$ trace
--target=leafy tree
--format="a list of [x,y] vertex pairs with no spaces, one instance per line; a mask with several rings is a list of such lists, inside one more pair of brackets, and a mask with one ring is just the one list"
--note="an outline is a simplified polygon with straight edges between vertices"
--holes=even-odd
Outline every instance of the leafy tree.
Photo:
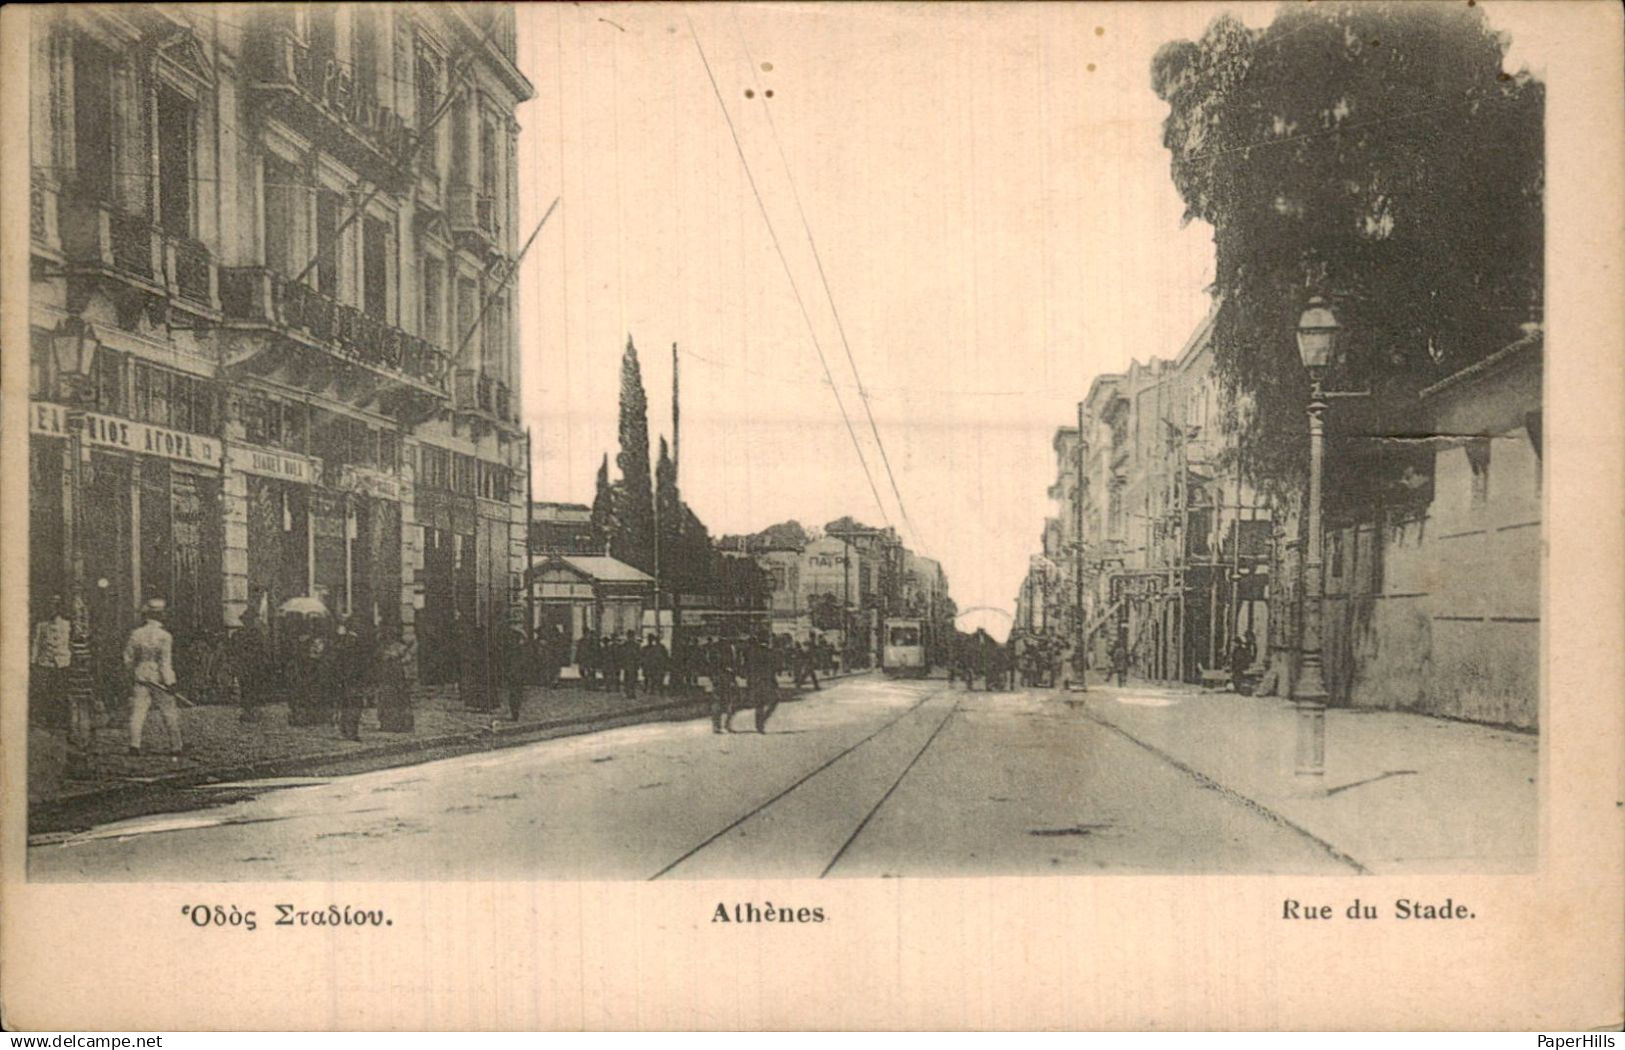
[[614,546],[616,557],[645,571],[653,571],[654,517],[646,396],[634,343],[630,335],[622,358],[619,429],[620,451],[617,457],[617,465],[621,474],[620,499],[617,506],[617,541]]
[[[1506,41],[1468,4],[1285,3],[1270,26],[1254,31],[1228,15],[1214,21],[1200,40],[1167,43],[1152,60],[1152,88],[1171,106],[1162,135],[1187,215],[1215,227],[1217,312],[1213,334],[1215,362],[1226,388],[1227,422],[1239,435],[1249,473],[1277,497],[1299,492],[1308,467],[1304,415],[1309,383],[1296,352],[1294,328],[1306,300],[1316,293],[1331,301],[1343,327],[1343,360],[1328,379],[1333,386],[1371,385],[1375,396],[1365,408],[1342,404],[1328,416],[1331,431],[1397,432],[1414,392],[1511,342],[1520,323],[1538,319],[1542,302],[1543,85],[1526,74],[1502,72]],[[1328,469],[1346,458],[1347,449],[1328,448]]]

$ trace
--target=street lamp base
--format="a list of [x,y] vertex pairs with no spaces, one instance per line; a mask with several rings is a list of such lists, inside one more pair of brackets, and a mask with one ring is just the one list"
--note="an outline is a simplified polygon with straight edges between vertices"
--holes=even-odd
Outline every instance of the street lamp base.
[[1301,797],[1323,797],[1325,793],[1325,705],[1315,700],[1296,700],[1296,732],[1295,793]]

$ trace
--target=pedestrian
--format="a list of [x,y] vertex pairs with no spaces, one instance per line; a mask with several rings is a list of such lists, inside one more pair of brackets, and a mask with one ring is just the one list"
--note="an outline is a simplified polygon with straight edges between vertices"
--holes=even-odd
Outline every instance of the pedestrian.
[[636,631],[628,628],[619,646],[619,663],[624,697],[631,699],[636,699],[639,668],[639,655],[640,649],[638,645]]
[[569,644],[561,624],[553,624],[551,631],[546,633],[542,652],[543,666],[543,684],[547,689],[556,688],[560,683],[562,667],[568,662],[568,652]]
[[173,665],[173,639],[162,623],[166,605],[164,599],[154,597],[146,600],[142,611],[143,623],[131,631],[123,651],[123,661],[131,681],[129,736],[129,753],[136,756],[142,753],[142,738],[147,715],[155,702],[168,734],[171,755],[180,755],[183,749],[180,719],[176,695],[173,691],[176,681]]
[[748,647],[746,658],[747,664],[747,685],[754,710],[754,724],[758,734],[765,734],[765,726],[778,705],[775,653],[765,639],[759,638]]
[[230,633],[227,641],[229,672],[233,680],[240,708],[240,721],[246,723],[257,722],[261,707],[266,700],[272,675],[270,655],[271,647],[269,634],[259,616],[258,603],[251,599],[241,617],[241,625]]
[[1125,684],[1126,672],[1128,664],[1128,651],[1124,637],[1119,636],[1114,644],[1110,654],[1111,668],[1111,673],[1116,676],[1118,686],[1122,688]]
[[670,656],[656,634],[649,634],[639,655],[639,658],[645,689],[651,695],[664,692]]
[[30,721],[38,726],[56,728],[63,724],[67,678],[71,663],[71,625],[61,595],[52,595],[47,604],[46,614],[34,627],[30,657]]
[[411,651],[402,638],[402,627],[393,624],[387,631],[386,642],[377,655],[375,677],[375,693],[380,731],[402,733],[413,731],[415,722],[412,707],[411,675],[410,671]]
[[821,689],[818,679],[816,665],[817,655],[811,643],[804,643],[796,649],[797,666],[793,685],[798,688],[805,682],[811,685],[812,689],[816,691]]
[[598,644],[596,636],[589,632],[579,639],[576,646],[576,659],[579,678],[586,689],[597,690],[596,673],[598,654]]
[[713,636],[707,646],[707,670],[712,692],[711,714],[714,733],[733,732],[731,722],[736,709],[737,699],[736,684],[731,646],[724,640]]
[[369,685],[372,661],[368,642],[359,635],[348,618],[343,618],[337,624],[330,658],[332,693],[340,733],[347,740],[360,741],[360,723]]
[[511,721],[519,722],[526,688],[535,675],[535,661],[531,644],[519,627],[511,625],[502,632],[502,642],[496,666],[496,677],[504,689]]
[[1241,694],[1244,676],[1252,663],[1248,650],[1248,644],[1245,637],[1237,635],[1231,644],[1229,659],[1231,675],[1232,688],[1235,693]]

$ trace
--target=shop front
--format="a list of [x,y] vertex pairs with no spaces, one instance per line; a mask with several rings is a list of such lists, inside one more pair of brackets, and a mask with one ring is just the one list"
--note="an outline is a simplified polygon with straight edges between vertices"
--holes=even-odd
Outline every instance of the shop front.
[[246,504],[246,572],[249,594],[261,615],[269,618],[288,599],[313,593],[314,485],[320,477],[320,461],[296,453],[233,441],[227,443],[227,470],[243,477]]
[[220,439],[37,400],[30,405],[30,461],[31,591],[36,604],[55,594],[83,599],[90,623],[94,659],[103,677],[113,676],[117,656],[143,599],[165,598],[179,663],[217,642],[222,629],[222,444]]

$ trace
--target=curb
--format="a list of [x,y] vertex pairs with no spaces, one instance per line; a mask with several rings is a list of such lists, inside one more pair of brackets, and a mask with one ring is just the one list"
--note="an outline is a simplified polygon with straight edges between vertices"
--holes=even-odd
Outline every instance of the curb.
[[229,781],[260,778],[272,775],[294,775],[302,771],[330,765],[395,757],[439,749],[482,744],[508,747],[526,743],[528,737],[583,735],[599,729],[612,729],[645,716],[694,708],[693,717],[708,709],[708,698],[681,700],[629,708],[615,712],[555,719],[550,721],[472,730],[371,746],[351,751],[270,758],[233,766],[185,770],[145,780],[95,788],[40,801],[30,806],[30,834],[37,833],[32,825],[49,823],[51,818],[80,807],[121,800],[139,792],[168,789],[182,789]]
[[[710,694],[598,713],[516,725],[511,724],[374,745],[351,751],[269,758],[232,766],[184,770],[143,780],[93,788],[29,804],[28,834],[48,833],[54,823],[68,819],[75,809],[120,801],[144,792],[184,789],[237,780],[255,779],[275,775],[294,775],[322,767],[403,756],[445,748],[510,747],[542,739],[585,734],[636,723],[664,713],[684,712],[683,718],[701,717],[709,711]],[[839,680],[871,673],[868,669],[829,677],[825,680]],[[785,699],[796,699],[805,694],[793,688]]]

